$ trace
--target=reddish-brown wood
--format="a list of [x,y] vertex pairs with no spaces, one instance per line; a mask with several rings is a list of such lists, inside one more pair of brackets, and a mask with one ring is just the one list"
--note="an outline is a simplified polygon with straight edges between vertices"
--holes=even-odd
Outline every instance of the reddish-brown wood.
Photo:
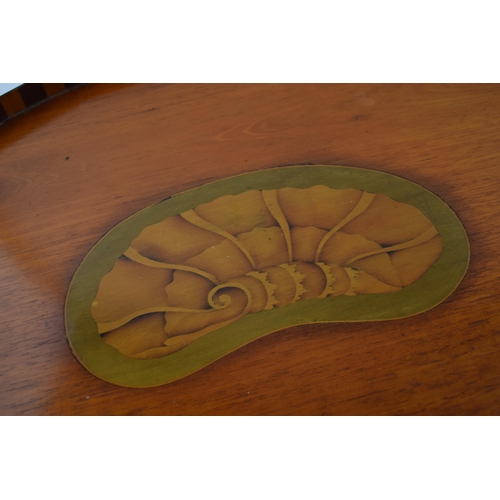
[[[88,85],[46,103],[0,127],[0,331],[0,414],[267,414],[500,414],[500,314],[498,305],[500,205],[498,201],[499,169],[500,85]],[[259,169],[304,163],[352,165],[389,172],[418,183],[444,199],[461,218],[471,242],[471,268],[460,286],[443,304],[419,316],[388,322],[300,326],[278,332],[253,342],[196,373],[171,384],[151,389],[130,389],[112,385],[90,375],[73,357],[65,337],[63,311],[67,288],[78,265],[99,238],[127,216],[166,197],[213,180]]]

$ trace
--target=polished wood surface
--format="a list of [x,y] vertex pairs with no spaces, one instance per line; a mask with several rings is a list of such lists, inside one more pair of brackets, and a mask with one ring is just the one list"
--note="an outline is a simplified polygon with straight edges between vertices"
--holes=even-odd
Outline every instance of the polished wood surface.
[[[0,128],[0,272],[1,316],[0,413],[5,414],[269,414],[500,414],[500,318],[496,288],[500,277],[499,244],[499,164],[500,86],[490,85],[91,85],[75,90],[10,121]],[[470,270],[457,290],[441,305],[419,316],[387,322],[309,325],[286,329],[255,341],[194,374],[166,386],[149,389],[132,389],[114,386],[87,373],[70,352],[64,331],[64,302],[70,280],[85,255],[105,233],[124,218],[175,193],[239,173],[292,164],[341,164],[380,170],[414,181],[438,195],[457,213],[467,231],[471,246]]]

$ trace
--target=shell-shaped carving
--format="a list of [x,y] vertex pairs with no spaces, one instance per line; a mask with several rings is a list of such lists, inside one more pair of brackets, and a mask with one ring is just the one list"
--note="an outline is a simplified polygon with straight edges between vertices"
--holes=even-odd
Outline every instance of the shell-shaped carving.
[[416,281],[436,262],[442,252],[442,239],[432,222],[413,206],[398,202],[385,195],[353,189],[335,189],[321,184],[305,189],[287,187],[271,190],[251,190],[235,195],[226,195],[147,227],[139,234],[101,282],[92,307],[92,314],[104,342],[127,356],[142,359],[166,356],[183,348],[207,333],[236,321],[248,314],[257,314],[263,310],[282,307],[298,301],[331,296],[394,293]]
[[[73,350],[93,373],[121,385],[152,386],[174,380],[203,366],[252,339],[288,325],[319,321],[346,321],[391,319],[416,314],[436,305],[452,292],[465,273],[468,261],[468,243],[460,221],[440,199],[412,183],[383,173],[345,167],[309,166],[284,168],[249,174],[179,195],[132,217],[106,236],[87,257],[76,276],[68,297],[67,328]],[[209,340],[219,330],[221,343]],[[96,334],[86,334],[83,330],[93,328]]]

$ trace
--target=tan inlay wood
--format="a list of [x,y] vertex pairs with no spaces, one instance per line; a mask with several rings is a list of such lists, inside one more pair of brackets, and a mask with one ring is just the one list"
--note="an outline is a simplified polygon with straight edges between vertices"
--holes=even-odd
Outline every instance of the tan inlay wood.
[[[142,265],[172,270],[166,289],[156,288],[150,300],[164,306],[138,307],[137,302],[144,303],[144,287],[148,288],[148,277],[144,279],[135,299],[132,293],[120,305],[121,289],[127,281],[124,275],[128,270],[121,263],[106,275],[92,305],[92,313],[101,334],[116,330],[139,317],[156,313],[165,313],[164,322],[156,326],[168,333],[166,340],[159,332],[148,329],[135,334],[146,338],[140,342],[125,329],[121,337],[118,333],[103,337],[105,342],[127,356],[142,359],[161,357],[183,348],[207,333],[237,321],[247,314],[295,303],[300,300],[342,295],[381,294],[395,292],[419,279],[440,257],[443,245],[437,246],[430,260],[427,248],[419,245],[440,234],[430,221],[417,209],[376,194],[348,189],[348,193],[321,185],[304,189],[284,188],[297,201],[288,207],[286,216],[278,200],[286,196],[279,190],[252,190],[236,195],[219,197],[200,208],[206,218],[199,217],[195,209],[180,214],[191,225],[178,228],[167,221],[161,224],[171,228],[158,235],[146,227],[123,255]],[[306,255],[311,242],[305,238],[297,239],[293,249],[289,219],[324,233],[314,253],[314,259],[293,261],[293,254]],[[425,232],[407,241],[386,248],[364,237],[372,231],[371,203],[377,196],[382,199],[383,210],[374,206],[381,228],[391,236],[375,233],[375,238],[384,241],[388,238],[401,241],[429,226]],[[206,247],[192,240],[181,245],[182,235],[200,228],[222,237],[223,241],[215,246],[209,237]],[[141,255],[135,247],[152,256],[157,245],[163,247],[167,256],[173,254],[168,248],[175,245],[178,263],[152,260]],[[398,251],[416,247],[411,263],[401,267],[397,265]],[[365,221],[356,225],[357,234],[344,233],[341,229],[364,214]],[[186,283],[186,272],[208,279],[213,285],[191,279]],[[332,228],[327,231],[316,227],[317,218],[327,220]],[[223,289],[225,298],[219,305],[213,301],[214,291]],[[262,209],[264,204],[279,225],[272,226]],[[234,307],[242,290],[248,299]],[[305,213],[311,204],[320,208],[318,213]],[[143,351],[132,351],[132,345],[143,345]],[[241,229],[234,214],[241,213]],[[351,210],[352,196],[359,200]],[[227,308],[227,314],[221,315],[220,310]],[[338,207],[338,203],[345,203],[347,208]],[[220,227],[209,220],[219,221]],[[324,201],[325,197],[331,200],[329,204]],[[424,262],[418,253],[423,252]],[[99,318],[109,318],[105,323]]]

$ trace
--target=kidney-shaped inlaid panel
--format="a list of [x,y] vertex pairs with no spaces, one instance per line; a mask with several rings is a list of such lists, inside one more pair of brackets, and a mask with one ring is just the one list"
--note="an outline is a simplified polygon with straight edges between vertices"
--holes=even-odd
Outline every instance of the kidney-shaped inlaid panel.
[[454,213],[432,193],[412,183],[382,172],[334,166],[303,166],[255,172],[209,184],[164,200],[124,221],[104,237],[85,259],[72,282],[67,303],[67,330],[74,352],[87,369],[101,378],[121,385],[152,386],[175,380],[194,371],[254,339],[287,326],[324,321],[363,321],[393,319],[418,314],[442,302],[456,287],[468,268],[469,252],[466,234]]

